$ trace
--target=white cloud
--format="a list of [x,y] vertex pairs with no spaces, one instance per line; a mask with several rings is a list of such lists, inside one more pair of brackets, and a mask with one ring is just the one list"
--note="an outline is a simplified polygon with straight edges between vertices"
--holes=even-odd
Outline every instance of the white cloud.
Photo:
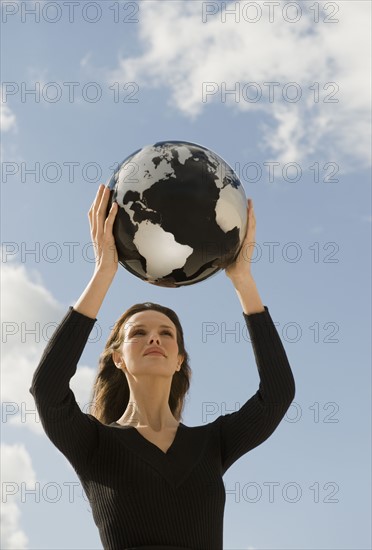
[[18,128],[17,127],[16,116],[10,107],[8,103],[10,97],[4,96],[3,89],[2,85],[0,92],[0,112],[1,132],[8,132],[10,131],[17,132]]
[[[45,287],[38,271],[29,271],[13,257],[10,261],[3,249],[0,249],[2,262],[1,293],[2,298],[1,305],[2,332],[1,353],[2,360],[1,377],[2,421],[15,428],[27,428],[36,434],[44,434],[41,423],[38,418],[34,401],[29,391],[33,375],[45,347],[55,327],[52,327],[43,337],[43,328],[49,323],[58,324],[68,308],[58,302]],[[1,516],[1,547],[10,550],[23,550],[28,548],[28,538],[21,526],[21,511],[18,503],[23,490],[35,490],[36,478],[30,455],[22,443],[10,445],[1,444],[2,499]],[[80,365],[70,384],[78,402],[85,413],[89,399],[95,373],[94,369]],[[36,335],[25,332],[36,328]]]
[[3,136],[0,145],[0,155],[3,163],[4,162],[9,159],[13,162],[24,160],[19,158],[19,156],[16,145],[12,136],[10,135],[16,135],[18,131],[17,117],[9,105],[9,97],[4,96],[3,86],[1,86],[0,91],[0,126],[2,134],[8,133],[7,137]]
[[[226,106],[244,114],[249,125],[249,112],[261,110],[269,122],[263,128],[262,144],[281,162],[300,162],[312,155],[317,155],[328,161],[340,161],[340,172],[370,164],[369,122],[370,100],[369,68],[370,64],[370,3],[361,1],[337,3],[339,13],[320,13],[319,22],[314,23],[314,11],[307,8],[311,3],[302,3],[302,17],[297,23],[290,23],[284,20],[282,13],[284,2],[276,9],[274,22],[269,23],[268,10],[255,25],[248,22],[242,17],[244,2],[236,3],[240,9],[240,23],[235,22],[234,16],[227,16],[225,23],[221,22],[221,5],[216,2],[209,3],[219,7],[219,13],[202,22],[202,6],[208,3],[194,2],[142,2],[139,16],[139,34],[144,50],[141,56],[122,58],[115,69],[108,72],[107,80],[123,82],[136,81],[141,88],[166,88],[169,92],[169,107],[178,109],[186,116],[195,118],[211,103],[223,103],[221,92],[223,82],[229,90],[240,82],[242,91],[245,84],[254,82],[258,84],[266,101],[248,102],[242,92],[238,96],[238,103],[231,94],[226,96]],[[297,103],[287,101],[295,96],[296,87],[287,87],[286,101],[282,97],[283,86],[295,82],[302,95]],[[216,84],[218,93],[206,96],[202,102],[202,85],[208,82]],[[275,94],[273,103],[269,101],[269,85],[265,83],[278,82],[278,87],[272,85]],[[339,21],[332,24],[323,22],[327,18]]]
[[[19,427],[26,427],[38,434],[44,433],[37,415],[34,400],[29,391],[33,374],[36,369],[42,354],[55,328],[67,311],[67,307],[57,301],[45,287],[37,271],[29,271],[14,259],[10,262],[2,250],[1,305],[2,331],[1,353],[2,359],[2,373],[1,396],[3,404],[3,411],[9,424]],[[77,371],[70,384],[77,401],[84,412],[88,412],[88,404],[96,370],[79,364]]]
[[21,520],[21,513],[18,504],[22,490],[35,490],[36,476],[32,466],[32,461],[30,456],[23,444],[13,444],[13,445],[1,444],[1,470],[2,474],[1,493],[1,500],[2,504],[1,509],[1,548],[9,550],[22,550],[27,548],[28,538],[22,529],[20,524]]
[[91,401],[90,401],[93,384],[96,373],[95,369],[87,366],[79,365],[76,373],[71,380],[70,386],[74,394],[79,405],[83,412],[88,413],[88,407]]
[[12,110],[10,108],[6,103],[1,103],[0,110],[1,128],[3,132],[6,132],[12,130],[16,130],[17,128],[16,117]]
[[88,52],[80,61],[80,66],[84,68],[87,67],[89,67],[89,65],[92,53],[90,52]]

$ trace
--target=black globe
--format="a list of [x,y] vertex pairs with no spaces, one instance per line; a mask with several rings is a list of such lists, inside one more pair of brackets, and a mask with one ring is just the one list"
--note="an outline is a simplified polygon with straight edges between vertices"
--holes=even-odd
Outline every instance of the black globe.
[[247,219],[247,201],[242,184],[233,169],[216,153],[198,144],[180,141],[164,141],[143,147],[128,156],[118,167],[106,185],[111,189],[107,213],[115,200],[119,206],[113,228],[119,263],[132,274],[151,284],[166,287],[177,287],[194,284],[208,278],[229,266],[237,256],[246,233]]

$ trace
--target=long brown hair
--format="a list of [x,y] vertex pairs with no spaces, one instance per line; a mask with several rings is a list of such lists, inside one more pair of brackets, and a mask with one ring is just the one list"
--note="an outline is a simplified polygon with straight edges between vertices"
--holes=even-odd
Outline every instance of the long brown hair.
[[116,366],[112,358],[112,353],[120,349],[123,339],[123,328],[128,319],[133,315],[141,311],[154,310],[164,314],[173,322],[177,330],[177,341],[179,352],[184,358],[180,370],[175,372],[172,379],[168,403],[173,415],[178,421],[182,420],[185,396],[189,389],[192,372],[189,363],[189,356],[185,348],[183,330],[177,314],[170,308],[151,302],[135,304],[125,311],[115,324],[106,343],[104,350],[101,354],[99,360],[98,372],[93,386],[91,402],[90,414],[104,424],[109,424],[119,419],[124,413],[128,405],[130,394],[130,390],[125,373]]

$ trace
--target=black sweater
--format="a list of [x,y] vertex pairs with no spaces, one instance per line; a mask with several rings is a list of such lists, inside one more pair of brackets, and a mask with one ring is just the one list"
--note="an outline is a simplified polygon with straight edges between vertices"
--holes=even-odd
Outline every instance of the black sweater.
[[122,550],[130,548],[177,548],[197,550],[223,550],[223,521],[225,502],[225,491],[222,477],[234,462],[267,439],[277,428],[294,398],[295,386],[293,375],[283,346],[267,307],[264,312],[247,315],[243,312],[251,340],[260,378],[259,389],[238,411],[220,416],[211,423],[190,427],[180,423],[174,441],[166,453],[149,441],[134,426],[121,426],[114,422],[106,426],[91,415],[82,412],[69,385],[96,319],[92,319],[76,311],[71,305],[46,347],[33,377],[29,391],[33,395],[41,422],[48,437],[73,466],[90,503],[103,546],[106,550]]

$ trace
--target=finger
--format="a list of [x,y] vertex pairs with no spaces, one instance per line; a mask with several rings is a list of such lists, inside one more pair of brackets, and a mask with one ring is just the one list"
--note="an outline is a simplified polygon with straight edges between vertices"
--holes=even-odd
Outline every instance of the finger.
[[96,210],[97,210],[100,199],[101,201],[101,196],[104,188],[103,184],[101,184],[98,189],[94,200],[90,208],[88,213],[89,217],[93,217],[91,216],[94,215]]
[[110,209],[109,213],[104,223],[104,229],[105,233],[110,230],[112,229],[115,218],[116,215],[118,210],[118,206],[116,202],[113,202]]
[[96,214],[102,195],[104,189],[104,185],[100,184],[96,194],[95,199],[89,211],[89,216],[91,224],[91,228],[92,236],[96,234],[97,227],[96,218]]
[[254,210],[253,205],[253,201],[252,199],[248,199],[248,203],[247,210],[248,216],[254,215],[253,214]]
[[249,236],[249,238],[253,238],[251,237],[254,236],[256,228],[256,222],[255,217],[251,214],[249,218],[247,232],[247,236]]
[[97,227],[97,234],[101,234],[101,233],[104,229],[104,223],[106,218],[107,204],[110,194],[110,190],[108,187],[104,187],[100,196],[100,200],[98,208],[96,213]]
[[107,205],[107,202],[110,195],[110,191],[109,187],[103,187],[98,197],[98,207],[97,212],[99,212],[104,209],[102,207]]

